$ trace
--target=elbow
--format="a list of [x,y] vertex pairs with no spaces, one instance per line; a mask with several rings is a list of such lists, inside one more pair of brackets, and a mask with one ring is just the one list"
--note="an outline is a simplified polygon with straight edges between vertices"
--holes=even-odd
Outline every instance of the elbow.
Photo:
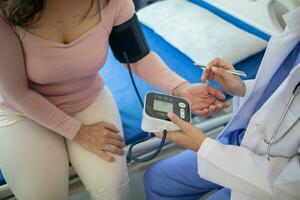
[[135,66],[137,65],[141,65],[148,61],[149,60],[154,59],[152,58],[158,55],[154,52],[152,51],[148,51],[150,52],[148,53],[144,56],[137,60],[137,61],[131,64]]
[[[149,65],[149,63],[153,62],[153,60],[157,59],[154,57],[158,57],[159,56],[155,53],[151,51],[148,54],[141,58],[137,61],[132,63],[130,63],[131,70],[136,74],[139,76],[140,75],[140,71],[143,69],[140,69]],[[126,68],[127,67],[129,66],[125,64]]]
[[4,100],[5,101],[10,104],[14,106],[14,105],[18,104],[19,101],[20,103],[23,99],[27,100],[32,92],[33,91],[29,88],[21,87],[23,88],[15,89],[9,89],[3,90],[2,89],[1,94]]

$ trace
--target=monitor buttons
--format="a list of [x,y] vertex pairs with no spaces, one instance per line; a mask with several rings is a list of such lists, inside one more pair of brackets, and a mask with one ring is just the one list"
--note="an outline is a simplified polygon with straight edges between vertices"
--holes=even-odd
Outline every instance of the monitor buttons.
[[179,102],[178,104],[180,108],[185,108],[186,106],[186,104],[182,102]]
[[180,117],[184,119],[185,117],[185,110],[184,109],[180,109]]

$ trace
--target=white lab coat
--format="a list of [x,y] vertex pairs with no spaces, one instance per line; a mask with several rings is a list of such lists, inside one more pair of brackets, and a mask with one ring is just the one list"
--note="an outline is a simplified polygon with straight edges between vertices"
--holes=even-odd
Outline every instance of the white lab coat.
[[[290,200],[300,199],[300,124],[299,120],[300,112],[300,95],[296,97],[294,102],[281,125],[276,138],[279,138],[285,131],[289,131],[287,135],[277,143],[273,145],[271,151],[272,159],[271,163],[266,159],[267,145],[263,140],[263,134],[264,132],[269,140],[289,100],[295,87],[300,80],[300,65],[298,64],[290,73],[288,77],[262,107],[253,115],[247,128],[244,138],[240,147],[229,145],[224,145],[217,141],[209,138],[205,139],[197,154],[198,156],[198,170],[200,176],[215,183],[219,184],[232,190],[231,197],[232,200],[266,200],[271,199]],[[234,98],[234,109],[235,115],[221,134],[226,134],[230,131],[245,127],[246,121],[242,116],[247,115],[254,109],[264,90],[275,72],[290,52],[297,44],[300,40],[300,7],[284,16],[287,26],[283,34],[272,38],[269,43],[264,57],[255,80],[246,81],[246,94],[244,98]]]

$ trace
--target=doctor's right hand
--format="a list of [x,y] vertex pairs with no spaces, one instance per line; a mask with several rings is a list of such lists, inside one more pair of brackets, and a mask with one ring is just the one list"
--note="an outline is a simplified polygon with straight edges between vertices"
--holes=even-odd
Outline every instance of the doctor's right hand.
[[246,88],[244,83],[240,78],[239,76],[227,72],[224,70],[230,70],[234,69],[233,65],[220,58],[216,58],[210,62],[207,66],[207,69],[203,72],[202,79],[203,81],[208,82],[209,80],[213,80],[217,82],[226,93],[233,96],[244,96],[246,91]]
[[90,125],[82,125],[77,135],[75,136],[74,141],[78,143],[86,149],[91,152],[96,154],[103,159],[109,162],[114,162],[115,158],[108,153],[111,153],[117,155],[125,155],[124,149],[125,145],[124,140],[119,134],[119,130],[113,125],[109,123],[105,122],[100,122]]

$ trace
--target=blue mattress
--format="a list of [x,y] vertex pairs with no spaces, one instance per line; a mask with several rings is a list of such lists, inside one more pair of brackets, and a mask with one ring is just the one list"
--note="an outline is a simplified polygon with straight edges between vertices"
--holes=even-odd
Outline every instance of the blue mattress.
[[[135,141],[143,138],[147,136],[147,134],[141,131],[140,126],[141,122],[142,110],[139,103],[129,78],[128,70],[115,60],[110,51],[104,68],[99,73],[104,77],[105,83],[111,90],[116,100],[121,116],[123,124],[126,143],[130,144]],[[190,59],[159,36],[146,26],[142,25],[150,47],[154,51],[161,57],[172,70],[192,83],[196,83],[200,81],[202,70],[193,66]],[[200,0],[189,0],[209,10],[210,10],[221,17],[230,22],[237,25],[238,27],[266,40],[268,40],[270,37],[264,33],[221,11]],[[247,74],[248,78],[254,78],[261,61],[264,54],[264,50],[254,55],[235,65],[237,69],[245,71]],[[137,77],[135,79],[142,97],[148,91],[157,89],[149,85]],[[0,172],[0,185],[5,184],[5,180]]]
[[6,184],[5,183],[5,181],[3,176],[1,172],[0,173],[0,185]]

